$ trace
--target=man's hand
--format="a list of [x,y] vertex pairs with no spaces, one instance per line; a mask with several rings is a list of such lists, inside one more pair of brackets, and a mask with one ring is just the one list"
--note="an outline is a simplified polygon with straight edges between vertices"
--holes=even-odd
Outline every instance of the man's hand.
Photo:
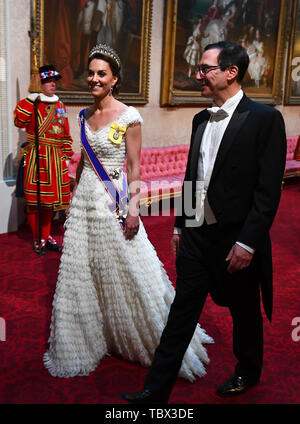
[[180,241],[180,237],[182,237],[178,234],[174,234],[171,240],[171,248],[172,252],[176,257],[177,255]]
[[252,259],[253,255],[245,249],[237,244],[235,244],[231,249],[226,259],[229,263],[227,270],[230,274],[231,273],[247,268],[249,266]]

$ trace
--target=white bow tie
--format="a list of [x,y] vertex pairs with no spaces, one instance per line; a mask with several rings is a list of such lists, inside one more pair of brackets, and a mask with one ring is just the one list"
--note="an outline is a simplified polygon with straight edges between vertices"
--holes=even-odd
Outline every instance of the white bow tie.
[[222,108],[216,107],[210,107],[212,108],[207,108],[207,110],[209,113],[211,117],[211,120],[218,121],[225,119],[228,115],[228,113],[224,110]]

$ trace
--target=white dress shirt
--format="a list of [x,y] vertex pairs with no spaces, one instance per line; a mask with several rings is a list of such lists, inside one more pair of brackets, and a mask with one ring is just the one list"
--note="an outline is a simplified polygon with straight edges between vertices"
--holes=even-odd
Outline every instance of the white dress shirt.
[[[230,98],[223,104],[220,109],[217,105],[207,109],[211,114],[210,120],[208,122],[204,131],[203,135],[200,149],[202,154],[203,160],[204,174],[205,176],[209,166],[213,167],[220,144],[226,129],[233,114],[236,108],[243,96],[243,91],[239,90],[234,96]],[[216,147],[212,153],[210,148],[212,136],[216,138]],[[216,117],[213,117],[215,113]]]
[[[211,115],[203,134],[201,144],[200,150],[202,157],[202,164],[199,160],[198,167],[197,180],[201,181],[203,178],[200,174],[204,173],[204,178],[208,175],[209,180],[215,161],[220,144],[226,129],[233,114],[236,108],[243,96],[243,91],[239,90],[234,96],[226,100],[220,109],[217,105],[207,109]],[[248,251],[253,254],[255,250],[252,248],[238,241],[236,243]],[[181,229],[174,227],[174,234],[181,234]]]

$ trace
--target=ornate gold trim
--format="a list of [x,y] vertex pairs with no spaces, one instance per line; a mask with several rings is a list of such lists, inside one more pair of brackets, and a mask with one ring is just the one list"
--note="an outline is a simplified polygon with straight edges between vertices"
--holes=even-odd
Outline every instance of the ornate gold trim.
[[151,195],[146,197],[140,198],[140,205],[143,206],[149,206],[153,203],[155,203],[165,199],[171,199],[176,198],[181,196],[181,189],[178,191],[176,191],[168,193],[163,193],[156,195]]
[[290,6],[291,10],[289,14],[289,19],[286,25],[289,30],[290,34],[286,33],[290,36],[286,36],[286,41],[289,45],[288,52],[288,56],[286,70],[286,80],[284,102],[286,105],[291,104],[300,104],[300,96],[291,96],[291,85],[292,67],[292,63],[294,56],[294,47],[296,34],[297,16],[300,11],[300,5],[299,0],[294,0]]

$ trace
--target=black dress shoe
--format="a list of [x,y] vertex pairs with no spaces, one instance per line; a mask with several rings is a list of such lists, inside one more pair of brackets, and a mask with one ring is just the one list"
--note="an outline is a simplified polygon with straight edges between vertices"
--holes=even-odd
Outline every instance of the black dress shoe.
[[217,390],[216,394],[222,397],[233,396],[235,396],[244,393],[252,386],[259,383],[259,379],[252,379],[250,380],[244,377],[234,374],[233,376],[220,386]]
[[138,404],[167,404],[168,402],[168,398],[159,394],[152,393],[147,389],[145,389],[138,392],[133,393],[129,393],[122,395],[122,398],[128,402]]
[[45,245],[47,249],[53,251],[58,252],[62,252],[62,248],[58,246],[55,240],[50,236],[49,236],[47,240],[46,245]]

